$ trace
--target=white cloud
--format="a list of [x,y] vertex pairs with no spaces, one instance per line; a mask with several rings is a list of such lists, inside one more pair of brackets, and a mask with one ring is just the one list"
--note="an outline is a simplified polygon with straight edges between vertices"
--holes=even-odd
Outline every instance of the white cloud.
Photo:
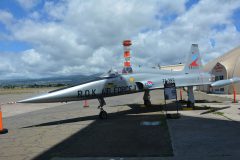
[[67,5],[63,2],[65,1],[60,1],[57,3],[52,2],[54,1],[46,1],[46,3],[44,5],[44,9],[47,14],[52,18],[55,20],[58,20],[64,18],[65,15],[67,10],[68,10]]
[[13,15],[9,12],[2,10],[0,10],[0,22],[6,25],[6,26],[11,25],[11,24],[14,20]]
[[39,64],[40,61],[41,63],[41,55],[34,50],[35,49],[29,49],[31,50],[27,50],[23,52],[21,57],[23,61],[24,62],[29,65],[34,65]]
[[[107,0],[91,1],[71,1],[64,0],[60,1],[46,1],[41,9],[30,11],[37,5],[37,1],[31,1],[27,7],[26,1],[18,1],[22,5],[26,4],[25,9],[30,10],[27,17],[15,20],[11,13],[4,11],[0,11],[0,21],[6,25],[13,40],[26,42],[32,45],[32,49],[13,55],[17,57],[12,63],[9,55],[4,58],[10,65],[5,64],[3,67],[7,70],[25,74],[29,76],[33,75],[72,74],[103,72],[114,66],[121,67],[123,63],[123,55],[122,42],[125,38],[133,40],[132,53],[132,64],[137,65],[152,66],[158,64],[165,65],[170,64],[183,63],[192,43],[198,43],[205,62],[210,60],[239,45],[240,39],[240,34],[235,28],[230,18],[233,10],[240,6],[237,1],[228,1],[202,0],[188,11],[185,8],[185,0],[173,1],[164,0],[160,1],[155,0],[147,1],[134,0],[130,1],[123,0],[117,1]],[[219,32],[211,28],[217,24],[222,24],[227,25],[225,29]],[[176,19],[172,19],[171,23],[166,22],[164,18],[172,14],[176,15]],[[216,43],[214,48],[209,42],[212,38]],[[37,71],[34,67],[38,67]]]
[[20,5],[23,9],[28,10],[29,10],[35,7],[40,1],[38,0],[16,0]]
[[162,0],[158,2],[158,14],[162,15],[164,14],[168,14],[166,15],[174,13],[177,14],[181,14],[185,12],[185,0],[172,1],[166,0]]

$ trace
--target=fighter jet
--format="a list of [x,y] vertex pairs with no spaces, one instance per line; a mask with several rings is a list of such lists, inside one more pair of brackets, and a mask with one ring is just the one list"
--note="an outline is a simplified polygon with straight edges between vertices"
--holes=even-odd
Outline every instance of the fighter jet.
[[150,72],[137,72],[133,71],[132,73],[120,73],[112,69],[108,72],[94,79],[77,85],[64,88],[52,91],[46,94],[24,100],[19,101],[18,103],[42,103],[63,102],[76,101],[92,99],[99,99],[99,104],[98,108],[100,109],[99,117],[102,119],[107,119],[107,112],[103,108],[104,105],[106,105],[104,98],[107,97],[136,93],[137,92],[144,92],[143,100],[145,105],[149,105],[151,104],[149,92],[152,90],[163,89],[166,82],[174,82],[177,88],[184,87],[188,87],[188,100],[194,105],[194,99],[193,86],[206,85],[217,86],[221,86],[228,85],[232,83],[240,82],[240,78],[236,77],[231,79],[213,82],[214,76],[209,73],[203,71],[201,59],[199,51],[197,44],[192,44],[185,65],[184,69],[181,71],[157,71],[157,70]]

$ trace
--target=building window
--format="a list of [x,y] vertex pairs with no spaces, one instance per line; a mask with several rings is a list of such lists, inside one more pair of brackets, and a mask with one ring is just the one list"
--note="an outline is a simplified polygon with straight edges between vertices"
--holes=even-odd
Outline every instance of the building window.
[[218,75],[220,76],[215,76],[215,81],[222,80],[224,79],[224,76],[222,75]]

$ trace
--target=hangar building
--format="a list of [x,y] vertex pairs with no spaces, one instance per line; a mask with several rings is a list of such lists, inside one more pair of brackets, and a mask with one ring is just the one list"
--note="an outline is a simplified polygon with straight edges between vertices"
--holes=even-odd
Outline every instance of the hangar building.
[[[216,59],[212,61],[211,61],[204,66],[204,71],[206,71],[212,73],[214,76],[215,74],[215,81],[224,79],[228,79],[234,77],[240,77],[240,46],[228,52]],[[233,92],[233,85],[229,85],[231,86],[220,87],[216,87],[204,86],[198,87],[199,90],[211,93],[230,94],[234,93]],[[240,84],[238,83],[236,84],[234,84],[234,85],[236,92],[236,93],[240,93]]]
[[[234,77],[240,77],[240,46],[236,48],[215,59],[204,65],[204,70],[205,72],[209,72],[215,75],[215,81],[224,79],[228,79]],[[233,92],[233,87],[232,85],[223,87],[211,87],[208,85],[204,86],[200,86],[196,89],[206,92],[210,93],[227,94],[232,94]],[[177,65],[160,66],[160,69],[165,70],[171,70],[178,71],[183,69],[184,68],[184,64],[179,64]],[[240,94],[240,83],[238,83],[234,85],[236,92],[236,93]]]
[[184,66],[184,64],[179,64],[175,65],[172,65],[160,66],[159,69],[164,70],[176,71],[180,71],[183,70]]

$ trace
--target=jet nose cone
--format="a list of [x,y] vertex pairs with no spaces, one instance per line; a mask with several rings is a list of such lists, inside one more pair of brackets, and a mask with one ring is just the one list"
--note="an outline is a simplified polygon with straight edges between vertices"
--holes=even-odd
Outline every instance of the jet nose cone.
[[31,100],[29,99],[26,99],[22,100],[16,102],[18,103],[31,103]]
[[31,98],[18,101],[17,103],[43,103],[47,102],[48,98],[48,97],[47,93],[46,95],[43,95]]
[[16,103],[25,103],[25,100],[19,100],[21,101],[17,101]]
[[28,98],[30,99],[26,99],[18,101],[16,102],[18,103],[38,103],[39,99],[33,98]]

